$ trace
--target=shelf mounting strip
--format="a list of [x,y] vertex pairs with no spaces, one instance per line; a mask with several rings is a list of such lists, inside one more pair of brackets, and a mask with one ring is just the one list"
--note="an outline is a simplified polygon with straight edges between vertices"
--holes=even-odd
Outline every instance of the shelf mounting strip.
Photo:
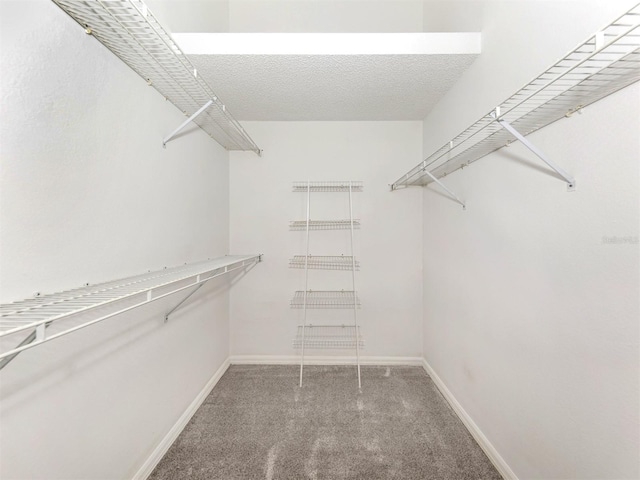
[[209,280],[234,271],[250,267],[261,261],[261,255],[244,255],[240,256],[226,256],[200,262],[147,273],[114,281],[87,286],[7,304],[0,305],[0,370],[22,351],[60,337],[157,300],[193,287],[197,287],[164,316],[166,322],[171,314],[178,308],[202,285]]
[[569,117],[583,108],[635,82],[640,80],[640,3],[602,30],[584,42],[489,113],[484,116],[393,183],[390,190],[413,186],[425,186],[454,172],[515,141],[519,140],[553,169],[567,183],[569,192],[575,189],[575,179],[550,160],[524,137],[564,117]]
[[225,106],[206,83],[169,34],[156,19],[142,0],[52,0],[84,28],[86,33],[92,35],[111,51],[186,115],[190,118],[163,140],[163,146],[191,121],[195,123],[227,150],[253,151],[260,156],[261,151],[241,125],[227,110]]

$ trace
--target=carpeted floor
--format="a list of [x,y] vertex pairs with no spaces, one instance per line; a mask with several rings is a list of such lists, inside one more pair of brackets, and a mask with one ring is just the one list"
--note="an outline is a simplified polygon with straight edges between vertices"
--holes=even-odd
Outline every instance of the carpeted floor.
[[298,388],[298,366],[231,366],[151,475],[150,480],[199,479],[268,479],[328,479],[332,480],[351,479],[371,480],[378,479],[502,479],[499,474],[439,393],[429,377],[421,367],[362,367],[362,393],[358,393],[355,367],[339,366],[305,366],[304,387]]

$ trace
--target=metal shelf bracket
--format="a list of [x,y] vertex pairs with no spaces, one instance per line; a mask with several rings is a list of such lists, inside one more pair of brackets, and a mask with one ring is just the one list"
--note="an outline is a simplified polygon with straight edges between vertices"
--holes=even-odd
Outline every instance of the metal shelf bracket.
[[450,195],[451,198],[462,206],[463,210],[466,210],[466,206],[464,202],[454,193],[440,181],[432,174],[429,171],[425,170],[425,173],[435,182]]
[[492,115],[500,125],[510,133],[526,147],[544,162],[566,181],[567,185],[567,191],[571,192],[575,191],[576,185],[574,177],[552,161],[540,150],[528,140],[507,121],[500,117],[500,107],[496,107]]
[[[202,282],[204,283],[201,283],[196,287],[187,295],[175,306],[169,311],[166,313],[164,319],[165,323],[167,323],[169,319],[169,316],[174,312],[182,305],[193,295],[207,282]],[[198,277],[197,281],[200,281],[200,278]]]
[[179,126],[172,132],[168,136],[163,139],[163,147],[166,148],[166,144],[176,135],[182,130],[191,122],[202,113],[210,106],[213,104],[213,100],[209,100],[208,102],[199,109]]

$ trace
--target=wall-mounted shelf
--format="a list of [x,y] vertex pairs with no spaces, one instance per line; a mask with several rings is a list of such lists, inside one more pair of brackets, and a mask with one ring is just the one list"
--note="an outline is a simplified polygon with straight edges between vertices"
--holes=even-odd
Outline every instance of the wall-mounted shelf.
[[304,347],[312,349],[356,349],[356,336],[358,345],[360,348],[364,347],[364,340],[360,332],[360,328],[352,325],[338,325],[334,326],[326,325],[307,325],[305,326],[298,326],[297,334],[294,338],[293,343],[294,348],[301,349],[304,341]]
[[[230,272],[251,266],[260,261],[262,255],[247,255],[243,256],[227,256],[205,261],[147,273],[114,281],[96,284],[7,304],[0,305],[0,369],[22,351],[102,321],[117,315],[178,292],[200,286],[207,281]],[[169,313],[175,310],[176,306]]]
[[[584,107],[622,88],[640,80],[640,5],[638,5],[583,43],[501,104],[497,108],[480,119],[393,183],[392,190],[410,186],[424,186],[474,162],[494,151],[519,139],[511,131],[516,131],[525,136],[562,118],[570,116]],[[574,185],[573,178],[541,156],[543,160],[564,178],[571,190]],[[541,155],[529,146],[537,156]]]
[[335,181],[329,181],[327,182],[294,182],[293,187],[293,192],[308,192],[306,191],[315,192],[349,192],[351,187],[352,192],[363,192],[363,182],[359,181],[355,182]]
[[352,309],[361,305],[356,292],[352,291],[316,291],[308,290],[305,298],[305,291],[296,291],[291,301],[291,308],[323,309]]
[[[52,0],[61,8],[97,39],[159,92],[221,145],[228,150],[247,150],[260,154],[259,148],[239,123],[227,110],[225,106],[203,79],[199,77],[196,70],[168,33],[160,24],[141,0],[98,1],[94,0]],[[163,144],[185,126],[186,122],[164,140]]]
[[351,271],[354,267],[357,271],[359,268],[359,261],[355,260],[352,256],[347,256],[343,255],[337,256],[316,256],[310,255],[305,257],[304,255],[295,255],[289,262],[289,266],[292,268],[299,268],[304,269],[305,267],[310,269],[333,270],[344,270]]
[[356,219],[350,220],[350,219],[343,220],[310,220],[290,221],[290,230],[307,230],[307,226],[309,230],[338,230],[356,228],[356,229],[360,227],[360,220]]

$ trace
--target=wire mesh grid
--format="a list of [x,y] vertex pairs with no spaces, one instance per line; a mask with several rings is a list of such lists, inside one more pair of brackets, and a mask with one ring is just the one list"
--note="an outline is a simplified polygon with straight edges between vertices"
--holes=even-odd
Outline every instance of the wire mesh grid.
[[259,154],[260,150],[240,124],[227,110],[225,106],[201,77],[182,51],[141,0],[52,0],[83,27],[186,115],[190,116],[211,99],[214,104],[195,119],[195,123],[228,150],[244,150],[253,151]]
[[293,298],[290,303],[291,308],[304,308],[306,301],[306,308],[311,309],[350,309],[360,306],[360,302],[356,292],[343,290],[337,291],[319,291],[307,290],[305,299],[305,291],[296,291]]
[[[510,123],[523,135],[527,135],[579,110],[584,107],[639,80],[640,76],[640,5],[638,5],[579,46],[505,101],[499,107],[500,117]],[[429,172],[437,178],[441,178],[516,140],[511,134],[503,129],[491,111],[404,175],[392,185],[393,189],[403,186],[426,185],[433,181],[425,172]]]
[[305,326],[298,326],[296,335],[293,341],[294,348],[298,349],[302,348],[303,342],[303,330],[304,332],[304,344],[305,348],[316,349],[325,349],[329,348],[336,349],[351,349],[356,347],[356,340],[359,347],[364,347],[364,341],[359,326],[333,325],[309,325]]
[[313,181],[315,182],[293,182],[293,192],[306,192],[309,190],[312,192],[349,192],[350,188],[352,192],[363,192],[363,181],[331,181],[319,182]]
[[[170,268],[135,276],[37,297],[7,304],[0,305],[0,337],[11,335],[23,331],[32,330],[40,326],[101,307],[157,289],[163,288],[184,280],[201,275],[202,281],[218,271],[228,271],[239,266],[246,266],[259,260],[259,255],[249,256],[228,256],[187,265]],[[8,352],[0,352],[0,356],[4,356]]]
[[[351,227],[352,221],[348,219],[343,220],[309,220],[309,230],[337,230],[350,229]],[[290,230],[306,230],[307,226],[307,220],[290,221]],[[360,220],[354,218],[353,223],[353,228],[356,229],[360,228]]]
[[289,266],[292,268],[300,268],[304,269],[305,265],[310,269],[335,270],[346,270],[351,271],[354,267],[357,271],[359,268],[359,261],[352,256],[347,256],[343,255],[337,256],[315,256],[311,255],[307,256],[303,255],[295,255],[289,262]]

